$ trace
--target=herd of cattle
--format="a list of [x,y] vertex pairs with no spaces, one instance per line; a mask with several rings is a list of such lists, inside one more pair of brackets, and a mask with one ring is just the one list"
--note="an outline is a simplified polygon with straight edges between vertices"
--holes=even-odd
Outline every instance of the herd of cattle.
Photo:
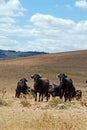
[[63,74],[59,74],[55,77],[57,77],[59,81],[59,85],[53,84],[50,85],[49,83],[49,79],[47,78],[45,78],[38,74],[35,74],[30,77],[34,80],[34,84],[33,89],[30,87],[28,87],[26,81],[27,83],[27,79],[25,78],[20,79],[17,84],[17,87],[15,93],[15,97],[19,98],[21,94],[21,93],[26,94],[31,92],[32,90],[34,94],[35,101],[37,101],[37,93],[39,93],[39,101],[43,101],[43,99],[45,96],[47,101],[48,101],[51,95],[53,97],[59,96],[62,100],[63,97],[65,102],[68,100],[71,101],[72,99],[72,98],[76,97],[77,100],[78,98],[78,100],[82,98],[82,91],[80,90],[76,90],[75,86],[73,85],[73,81],[70,79],[68,79],[67,75]]

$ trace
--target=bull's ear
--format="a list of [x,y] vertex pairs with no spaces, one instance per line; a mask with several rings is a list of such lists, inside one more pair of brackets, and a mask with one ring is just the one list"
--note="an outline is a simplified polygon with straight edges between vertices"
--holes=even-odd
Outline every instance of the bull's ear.
[[39,75],[39,78],[42,78],[42,75]]
[[42,78],[42,75],[38,74],[35,74],[35,76],[39,77],[37,78]]
[[25,82],[29,82],[28,81],[25,77]]
[[64,77],[67,78],[67,75],[64,74]]
[[58,79],[60,76],[61,75],[57,75]]
[[56,78],[59,78],[60,74],[58,74],[57,73]]

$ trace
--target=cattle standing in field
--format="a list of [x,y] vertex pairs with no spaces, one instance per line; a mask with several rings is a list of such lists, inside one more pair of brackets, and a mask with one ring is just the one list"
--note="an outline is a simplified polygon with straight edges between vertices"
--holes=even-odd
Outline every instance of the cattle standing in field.
[[76,92],[75,96],[76,100],[81,100],[82,98],[82,92],[83,91],[79,90],[74,91]]
[[49,86],[49,94],[53,97],[59,96],[60,98],[61,100],[63,96],[63,89],[62,91],[61,86],[54,84],[53,84]]
[[23,78],[18,81],[16,90],[15,97],[19,98],[21,93],[26,94],[29,92],[30,92],[30,87],[28,87],[26,83],[27,81],[27,79],[25,78]]
[[[35,74],[30,77],[34,79],[34,89],[35,97],[35,101],[37,101],[37,93],[39,93],[39,101],[44,101],[43,100],[43,95],[47,96],[46,97],[47,102],[48,100],[48,94],[49,86],[49,82],[48,78],[41,78],[43,77],[38,74]],[[40,100],[40,99],[42,95],[42,99]]]
[[70,102],[73,97],[74,99],[75,94],[75,88],[71,79],[67,79],[67,76],[64,74],[60,74],[56,76],[59,78],[61,89],[62,89],[65,100],[65,102],[69,99]]

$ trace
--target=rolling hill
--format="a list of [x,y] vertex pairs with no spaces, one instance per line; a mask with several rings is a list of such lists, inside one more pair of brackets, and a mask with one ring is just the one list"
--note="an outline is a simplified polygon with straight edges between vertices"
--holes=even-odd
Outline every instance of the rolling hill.
[[45,52],[41,52],[31,51],[24,52],[20,51],[6,50],[0,50],[0,59],[13,59],[23,57],[31,56],[36,55],[45,54]]
[[[25,77],[29,79],[29,84],[32,85],[32,80],[30,78],[31,75],[35,73],[40,73],[40,74],[49,78],[51,83],[54,82],[54,83],[58,83],[58,81],[56,77],[56,74],[61,73],[66,73],[68,76],[69,77],[73,79],[74,83],[78,86],[85,86],[85,82],[87,79],[87,50],[84,50],[80,51],[66,52],[62,53],[46,54],[44,54],[36,56],[31,56],[23,58],[7,60],[0,60],[0,77],[1,83],[0,87],[4,87],[2,86],[4,85],[3,80],[7,81],[5,83],[7,87],[11,88],[15,88],[15,85],[18,79],[22,77]],[[9,86],[9,82],[10,82],[10,86]]]

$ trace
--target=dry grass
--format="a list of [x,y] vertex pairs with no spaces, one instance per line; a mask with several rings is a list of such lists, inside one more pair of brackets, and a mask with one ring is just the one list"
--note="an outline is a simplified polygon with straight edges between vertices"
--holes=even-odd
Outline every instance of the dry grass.
[[[37,56],[34,56],[22,59],[8,60],[0,61],[0,98],[1,102],[0,111],[0,130],[86,130],[87,128],[87,85],[85,82],[87,79],[87,51],[76,51],[78,52],[57,53],[53,54],[49,54]],[[33,96],[28,97],[25,99],[23,98],[19,99],[15,99],[14,94],[15,96],[15,90],[17,83],[18,80],[22,77],[26,77],[29,81],[28,80],[28,85],[32,87],[33,86],[33,82],[30,78],[30,76],[34,73],[39,73],[44,76],[49,78],[50,79],[50,83],[54,83],[58,84],[58,79],[56,79],[56,74],[59,73],[65,73],[71,78],[72,78],[74,84],[77,89],[81,89],[83,93],[82,100],[83,101],[76,101],[75,99],[70,104],[69,102],[65,103],[57,98],[55,99],[50,99],[49,103],[44,100],[44,102],[34,102],[34,98],[30,98]],[[5,87],[6,91],[4,97],[2,91]],[[6,105],[3,103],[8,103],[8,105],[4,106]]]
[[[72,103],[68,109],[58,109],[54,107],[55,108],[46,108],[47,103],[45,102],[41,103],[37,102],[36,103],[32,101],[31,103],[29,98],[29,100],[30,106],[26,106],[26,107],[21,106],[21,101],[18,99],[12,99],[13,101],[12,105],[9,107],[10,106],[2,107],[0,109],[0,126],[0,130],[86,130],[87,128],[87,107],[83,106],[81,106],[79,102],[74,102],[74,104]],[[67,106],[68,102],[66,105]]]

